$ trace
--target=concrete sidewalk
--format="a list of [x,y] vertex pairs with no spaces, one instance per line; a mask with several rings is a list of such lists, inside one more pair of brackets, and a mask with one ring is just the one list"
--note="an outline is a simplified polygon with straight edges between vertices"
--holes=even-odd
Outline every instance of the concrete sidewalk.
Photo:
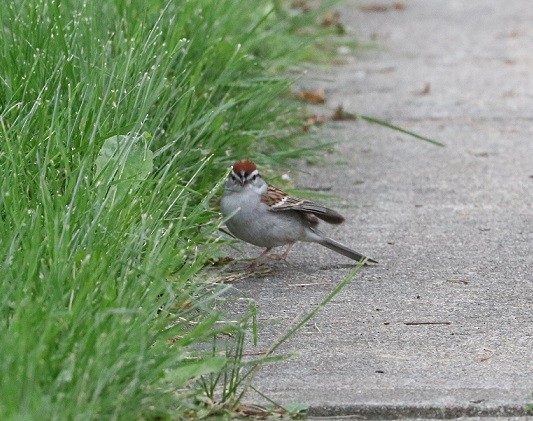
[[[310,403],[312,416],[356,415],[373,419],[503,416],[524,416],[533,391],[533,8],[530,0],[404,0],[405,10],[391,7],[383,12],[362,11],[359,6],[375,2],[349,1],[339,7],[342,19],[360,41],[371,41],[380,48],[366,50],[348,64],[325,70],[313,70],[306,83],[312,88],[325,87],[329,102],[317,112],[329,114],[341,103],[345,110],[388,120],[404,128],[441,140],[448,146],[442,149],[385,128],[359,121],[331,123],[322,133],[338,143],[334,154],[327,158],[328,166],[308,166],[298,178],[299,188],[332,188],[327,192],[342,198],[335,206],[348,218],[341,227],[323,227],[334,238],[379,261],[378,265],[366,267],[346,289],[308,326],[284,346],[282,352],[299,354],[296,358],[263,369],[254,386],[278,403]],[[270,275],[234,283],[239,292],[258,301],[261,326],[259,351],[264,350],[302,313],[311,310],[349,271],[349,261],[317,245],[298,244],[285,264],[275,265]]]

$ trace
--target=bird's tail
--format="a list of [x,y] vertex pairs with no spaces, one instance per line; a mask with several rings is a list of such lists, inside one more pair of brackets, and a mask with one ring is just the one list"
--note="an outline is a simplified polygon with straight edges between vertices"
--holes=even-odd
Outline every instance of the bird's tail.
[[323,237],[318,243],[332,250],[349,258],[359,262],[364,259],[367,259],[367,262],[378,263],[378,262],[361,254],[334,240],[326,237]]

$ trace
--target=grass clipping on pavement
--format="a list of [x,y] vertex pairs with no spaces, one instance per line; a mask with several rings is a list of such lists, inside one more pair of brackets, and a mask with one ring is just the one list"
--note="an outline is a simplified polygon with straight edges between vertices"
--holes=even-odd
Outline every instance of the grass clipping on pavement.
[[0,7],[0,64],[0,372],[0,418],[5,419],[131,419],[198,415],[198,398],[204,394],[201,384],[194,381],[203,375],[226,372],[229,356],[202,348],[220,333],[241,332],[248,320],[221,327],[214,303],[224,288],[203,284],[194,277],[217,251],[214,216],[208,205],[226,168],[234,156],[246,157],[252,150],[284,158],[295,153],[287,147],[302,121],[287,93],[288,82],[269,71],[291,61],[284,40],[294,40],[294,19],[276,11],[280,4],[254,0],[192,0],[188,1],[134,0],[91,1],[17,0]]

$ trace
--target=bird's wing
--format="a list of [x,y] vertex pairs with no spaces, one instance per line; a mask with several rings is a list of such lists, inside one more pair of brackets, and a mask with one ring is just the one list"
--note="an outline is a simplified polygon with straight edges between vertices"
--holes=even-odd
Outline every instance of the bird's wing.
[[266,193],[262,195],[261,201],[267,205],[268,205],[270,210],[275,212],[288,210],[299,211],[305,214],[308,220],[314,225],[318,222],[310,216],[313,215],[331,224],[338,224],[344,222],[344,217],[337,212],[324,206],[315,203],[311,201],[290,196],[278,188],[269,185]]

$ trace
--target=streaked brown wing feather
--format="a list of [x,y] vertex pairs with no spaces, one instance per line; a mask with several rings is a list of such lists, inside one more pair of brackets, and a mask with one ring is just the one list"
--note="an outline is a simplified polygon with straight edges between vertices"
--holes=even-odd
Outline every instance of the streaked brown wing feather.
[[309,221],[314,225],[318,222],[316,219],[310,218],[311,214],[331,224],[338,224],[344,222],[344,217],[337,212],[324,206],[315,203],[308,200],[292,197],[276,187],[269,185],[267,192],[262,197],[261,201],[269,206],[271,211],[284,211],[288,210],[299,211],[305,213]]

